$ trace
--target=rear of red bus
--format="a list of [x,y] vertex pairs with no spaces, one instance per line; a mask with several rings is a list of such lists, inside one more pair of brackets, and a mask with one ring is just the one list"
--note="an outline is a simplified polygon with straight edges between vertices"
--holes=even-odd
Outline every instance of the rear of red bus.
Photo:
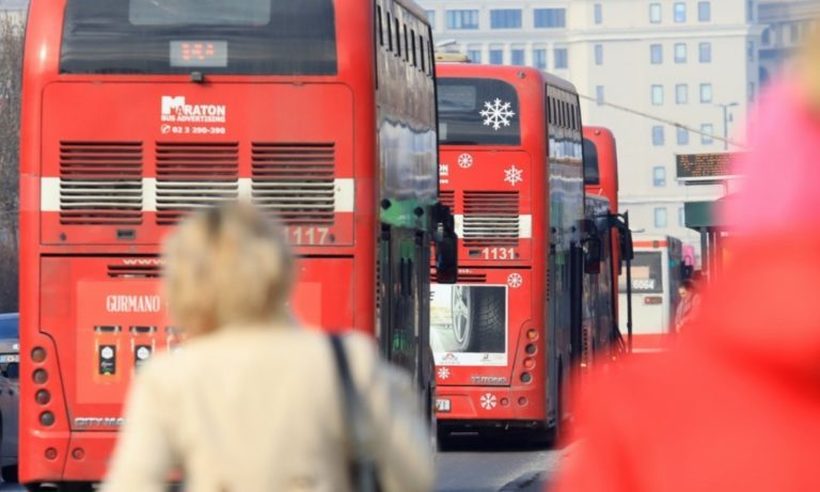
[[[546,428],[555,424],[561,357],[568,359],[570,303],[549,304],[547,294],[550,289],[554,299],[570,297],[569,266],[562,238],[570,245],[573,226],[577,226],[583,211],[580,157],[580,117],[576,147],[558,140],[569,135],[556,136],[554,149],[548,148],[547,82],[539,71],[524,68],[439,63],[438,78],[441,196],[454,207],[459,243],[459,280],[457,285],[434,285],[431,303],[431,339],[437,366],[437,413],[442,434],[459,429]],[[550,166],[549,156],[575,148],[575,180],[564,180],[576,189],[562,195],[567,201],[551,194],[559,177]],[[574,223],[562,222],[561,209],[576,215]],[[550,253],[551,247],[561,258],[559,267]],[[559,204],[551,221],[550,204]],[[550,286],[548,271],[551,264],[553,282]],[[570,115],[569,104],[562,114]]]
[[[375,4],[363,1],[304,0],[280,1],[155,2],[144,0],[32,0],[26,42],[21,154],[21,393],[20,478],[23,483],[101,480],[121,421],[121,406],[133,370],[154,352],[178,345],[180,332],[168,322],[165,304],[158,291],[159,242],[186,212],[245,197],[280,217],[301,259],[293,305],[303,323],[337,331],[351,327],[376,334],[376,273],[380,191],[377,142]],[[427,49],[428,68],[405,78],[425,84],[430,101],[417,105],[430,115],[417,120],[407,165],[426,192],[402,190],[425,203],[435,198],[435,122],[432,56]],[[426,292],[428,255],[418,257],[420,292]],[[413,45],[429,47],[429,32],[419,27]],[[420,313],[411,318],[405,331],[416,333],[425,319]],[[402,133],[392,133],[397,145],[407,143]],[[410,231],[414,243],[430,238]]]

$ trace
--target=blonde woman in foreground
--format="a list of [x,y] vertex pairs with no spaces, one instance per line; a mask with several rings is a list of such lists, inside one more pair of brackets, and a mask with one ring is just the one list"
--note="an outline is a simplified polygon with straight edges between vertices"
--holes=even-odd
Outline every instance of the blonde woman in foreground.
[[[290,318],[286,303],[293,279],[293,260],[279,231],[250,207],[230,206],[191,216],[166,243],[166,289],[172,315],[190,337],[181,352],[159,355],[143,366],[132,387],[125,414],[125,422],[103,490],[107,492],[157,492],[166,490],[170,471],[181,470],[186,489],[193,492],[350,491],[350,431],[344,420],[343,392],[327,334],[298,328]],[[379,359],[374,343],[363,335],[344,336],[344,347],[368,422],[368,445],[377,467],[380,484],[385,491],[426,491],[432,489],[433,475],[430,440],[411,381]]]

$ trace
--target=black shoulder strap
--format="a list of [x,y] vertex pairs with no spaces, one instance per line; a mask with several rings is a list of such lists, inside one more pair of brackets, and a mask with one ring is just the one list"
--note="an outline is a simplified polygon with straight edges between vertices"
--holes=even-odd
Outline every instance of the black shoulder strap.
[[362,427],[364,425],[360,399],[353,380],[341,337],[337,334],[330,334],[330,340],[336,366],[342,385],[344,411],[343,416],[343,422],[350,433],[352,444],[352,455],[349,465],[353,490],[360,492],[375,492],[379,490],[375,464],[368,456],[365,449]]

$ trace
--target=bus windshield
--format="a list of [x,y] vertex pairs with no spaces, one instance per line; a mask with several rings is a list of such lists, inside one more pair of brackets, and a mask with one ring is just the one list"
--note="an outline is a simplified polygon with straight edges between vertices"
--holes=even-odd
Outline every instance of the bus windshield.
[[441,144],[458,145],[520,145],[520,117],[518,96],[513,86],[500,80],[475,78],[438,78],[439,138]]
[[68,0],[65,17],[60,64],[61,73],[84,74],[185,74],[198,71],[217,74],[295,75],[333,75],[337,73],[335,18],[333,0]]
[[[645,252],[635,252],[634,258],[631,263],[632,277],[632,288],[633,292],[638,294],[645,293],[656,294],[663,293],[663,283],[662,252]],[[620,292],[626,292],[625,285],[625,275],[621,275]]]

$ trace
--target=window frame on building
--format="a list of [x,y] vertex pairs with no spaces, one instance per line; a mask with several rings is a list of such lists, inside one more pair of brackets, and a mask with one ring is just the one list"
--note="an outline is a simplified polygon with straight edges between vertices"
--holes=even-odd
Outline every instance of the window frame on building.
[[715,141],[713,137],[715,129],[713,123],[704,123],[700,125],[701,135],[701,145],[712,145]]
[[567,15],[566,8],[548,7],[550,8],[537,8],[533,9],[533,28],[538,29],[565,29],[567,26]]
[[[533,50],[533,66],[540,70],[548,70],[548,49],[545,47],[534,47]],[[543,61],[543,64],[538,62]]]
[[651,24],[658,24],[662,23],[663,19],[662,10],[662,4],[657,2],[649,3],[649,20]]
[[690,143],[690,133],[688,129],[679,125],[676,130],[676,142],[678,146],[688,146]]
[[569,53],[568,48],[561,46],[563,47],[555,47],[553,50],[553,58],[554,62],[553,64],[554,68],[560,70],[564,70],[569,68]]
[[478,30],[480,27],[479,9],[447,9],[445,13],[446,30]]
[[685,2],[675,2],[673,6],[673,19],[675,23],[687,23],[687,6]]
[[653,212],[653,216],[655,229],[664,229],[668,227],[668,214],[667,207],[655,207]]
[[[712,83],[701,83],[699,90],[699,99],[702,104],[712,104],[714,100],[714,89]],[[708,89],[708,98],[703,96]]]
[[667,170],[665,166],[654,166],[652,172],[652,179],[653,187],[658,188],[662,188],[667,186]]
[[655,65],[659,65],[663,64],[663,44],[659,43],[654,43],[650,45],[650,64]]
[[675,100],[677,105],[687,105],[689,102],[688,98],[689,92],[689,88],[688,84],[684,83],[680,83],[675,85]]
[[521,29],[523,26],[523,9],[509,8],[490,9],[490,28],[495,30],[498,29]]
[[660,106],[664,105],[665,97],[664,90],[664,86],[660,84],[651,84],[651,104],[654,106]]
[[604,48],[603,44],[594,44],[594,59],[595,65],[600,66],[604,64]]
[[698,9],[698,21],[703,23],[712,22],[711,1],[699,1],[697,5]]
[[712,42],[700,42],[698,50],[699,63],[706,64],[712,63]]
[[663,125],[653,125],[652,128],[652,145],[655,147],[661,147],[665,146],[665,129]]

